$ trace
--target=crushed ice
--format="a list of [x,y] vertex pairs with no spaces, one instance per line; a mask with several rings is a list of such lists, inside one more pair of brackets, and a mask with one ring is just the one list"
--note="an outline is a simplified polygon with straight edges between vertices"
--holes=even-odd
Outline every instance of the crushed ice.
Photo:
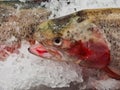
[[28,50],[29,44],[27,42],[23,42],[21,47],[20,52],[19,54],[13,54],[8,57],[6,61],[2,62],[0,62],[0,88],[4,88],[4,90],[22,89],[28,89],[33,86],[45,85],[51,87],[68,87],[70,82],[73,81],[83,82],[82,81],[81,70],[79,67],[73,64],[69,64],[61,62],[56,62],[48,60],[44,60],[40,58],[29,53]]

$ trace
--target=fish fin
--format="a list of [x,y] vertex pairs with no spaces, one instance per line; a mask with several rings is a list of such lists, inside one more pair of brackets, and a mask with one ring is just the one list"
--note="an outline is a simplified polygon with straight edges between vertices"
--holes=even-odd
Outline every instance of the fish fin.
[[115,79],[120,80],[120,75],[113,71],[107,66],[101,69],[106,72],[109,77],[110,75],[110,77]]
[[103,69],[101,66],[95,64],[95,63],[85,60],[82,61],[78,64],[83,67],[92,68],[96,68],[100,69],[100,68],[107,73],[108,76],[115,79],[120,80],[120,74],[117,73],[112,70],[107,66],[106,65]]

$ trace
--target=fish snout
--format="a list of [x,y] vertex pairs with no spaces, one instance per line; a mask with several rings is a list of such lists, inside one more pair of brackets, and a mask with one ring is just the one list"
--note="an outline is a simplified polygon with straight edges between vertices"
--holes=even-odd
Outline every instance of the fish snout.
[[63,56],[61,52],[58,50],[57,49],[44,46],[41,44],[36,44],[38,45],[34,45],[28,48],[28,51],[33,54],[40,57],[53,60],[58,61],[62,61],[62,56]]

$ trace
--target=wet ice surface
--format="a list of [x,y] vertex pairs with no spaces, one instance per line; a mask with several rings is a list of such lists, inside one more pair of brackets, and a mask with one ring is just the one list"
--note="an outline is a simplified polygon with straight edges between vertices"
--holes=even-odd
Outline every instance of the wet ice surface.
[[[73,64],[70,64],[62,62],[56,62],[42,59],[31,54],[27,51],[29,44],[25,42],[23,42],[22,45],[23,45],[21,49],[20,50],[20,54],[13,54],[4,62],[0,62],[0,90],[14,90],[12,89],[19,90],[24,90],[28,89],[33,90],[52,90],[54,89],[51,89],[56,87],[58,89],[55,90],[59,90],[58,88],[60,87],[68,87],[70,82],[75,81],[82,83],[84,82],[81,73],[81,68]],[[47,8],[52,11],[52,14],[50,18],[58,17],[63,16],[82,9],[94,8],[109,7],[120,7],[120,1],[118,0],[74,0],[58,0],[51,0],[51,2],[50,3],[44,2],[40,5]],[[120,89],[120,82],[113,79],[100,80],[96,80],[96,78],[92,77],[90,77],[89,82],[91,86],[92,84],[96,89],[100,90],[119,89]],[[70,85],[75,87],[66,88],[60,89],[63,90],[77,90],[78,85]],[[82,89],[86,88],[86,86],[90,86],[88,85],[84,85],[83,84]],[[47,87],[41,86],[40,87],[41,84],[44,85],[48,86],[48,89]],[[22,0],[23,2],[26,0]],[[49,87],[53,87],[51,88],[49,88]]]

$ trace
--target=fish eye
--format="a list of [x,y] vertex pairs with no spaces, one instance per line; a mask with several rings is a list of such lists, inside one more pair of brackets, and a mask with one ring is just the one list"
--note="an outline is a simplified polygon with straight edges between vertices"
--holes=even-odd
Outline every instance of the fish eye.
[[53,44],[57,46],[60,46],[62,43],[62,38],[60,37],[55,37],[53,40]]

